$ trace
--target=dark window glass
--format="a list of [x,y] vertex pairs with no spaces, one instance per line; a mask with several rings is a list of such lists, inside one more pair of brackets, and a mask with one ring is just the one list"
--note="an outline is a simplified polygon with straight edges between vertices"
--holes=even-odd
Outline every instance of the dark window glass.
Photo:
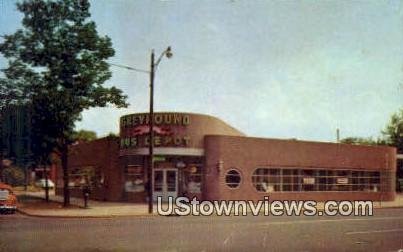
[[231,188],[235,188],[239,186],[241,179],[240,173],[236,170],[232,169],[233,170],[228,171],[226,175],[225,179],[227,186]]

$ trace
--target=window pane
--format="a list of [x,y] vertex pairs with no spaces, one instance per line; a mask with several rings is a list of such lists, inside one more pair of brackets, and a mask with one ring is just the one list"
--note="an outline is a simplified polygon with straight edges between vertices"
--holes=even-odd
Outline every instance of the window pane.
[[225,179],[227,186],[231,188],[235,188],[239,186],[241,179],[241,177],[238,171],[234,170],[231,170],[227,172]]

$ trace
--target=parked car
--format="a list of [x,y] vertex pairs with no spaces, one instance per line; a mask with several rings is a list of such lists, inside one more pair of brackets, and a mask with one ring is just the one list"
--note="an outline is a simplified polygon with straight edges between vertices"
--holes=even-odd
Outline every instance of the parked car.
[[[46,179],[41,179],[35,182],[35,186],[43,188],[47,187],[46,186]],[[55,185],[49,178],[48,180],[48,188],[52,189],[56,186]]]
[[1,214],[10,213],[14,213],[17,209],[17,198],[15,194],[13,192],[12,187],[6,184],[0,182],[0,212]]

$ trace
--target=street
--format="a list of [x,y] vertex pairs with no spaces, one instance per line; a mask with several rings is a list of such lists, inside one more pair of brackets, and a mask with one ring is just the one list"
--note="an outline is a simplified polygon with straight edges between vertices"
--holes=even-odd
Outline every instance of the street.
[[83,218],[46,218],[28,217],[20,214],[0,216],[0,251],[7,251],[325,251],[397,251],[403,248],[403,209],[394,208],[390,209],[375,209],[373,217],[270,217],[261,216],[233,217],[160,217]]

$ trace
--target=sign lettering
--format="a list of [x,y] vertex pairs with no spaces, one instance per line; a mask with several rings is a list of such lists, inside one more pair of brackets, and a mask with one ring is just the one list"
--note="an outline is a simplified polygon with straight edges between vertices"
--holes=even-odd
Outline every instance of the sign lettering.
[[[163,146],[184,147],[190,145],[190,137],[183,134],[187,125],[190,125],[191,121],[190,115],[175,113],[156,113],[154,116],[154,124],[153,128],[154,136],[154,146]],[[121,131],[120,135],[121,137],[120,148],[132,148],[147,147],[151,144],[149,140],[150,128],[149,123],[150,119],[149,114],[133,114],[121,117],[120,125]]]
[[[186,115],[180,114],[168,113],[166,114],[154,114],[154,124],[157,125],[176,125],[185,126],[190,125],[190,116],[185,114]],[[131,115],[123,116],[121,119],[120,124],[121,128],[136,126],[141,125],[148,125],[149,123],[149,115],[147,114],[133,114]]]

